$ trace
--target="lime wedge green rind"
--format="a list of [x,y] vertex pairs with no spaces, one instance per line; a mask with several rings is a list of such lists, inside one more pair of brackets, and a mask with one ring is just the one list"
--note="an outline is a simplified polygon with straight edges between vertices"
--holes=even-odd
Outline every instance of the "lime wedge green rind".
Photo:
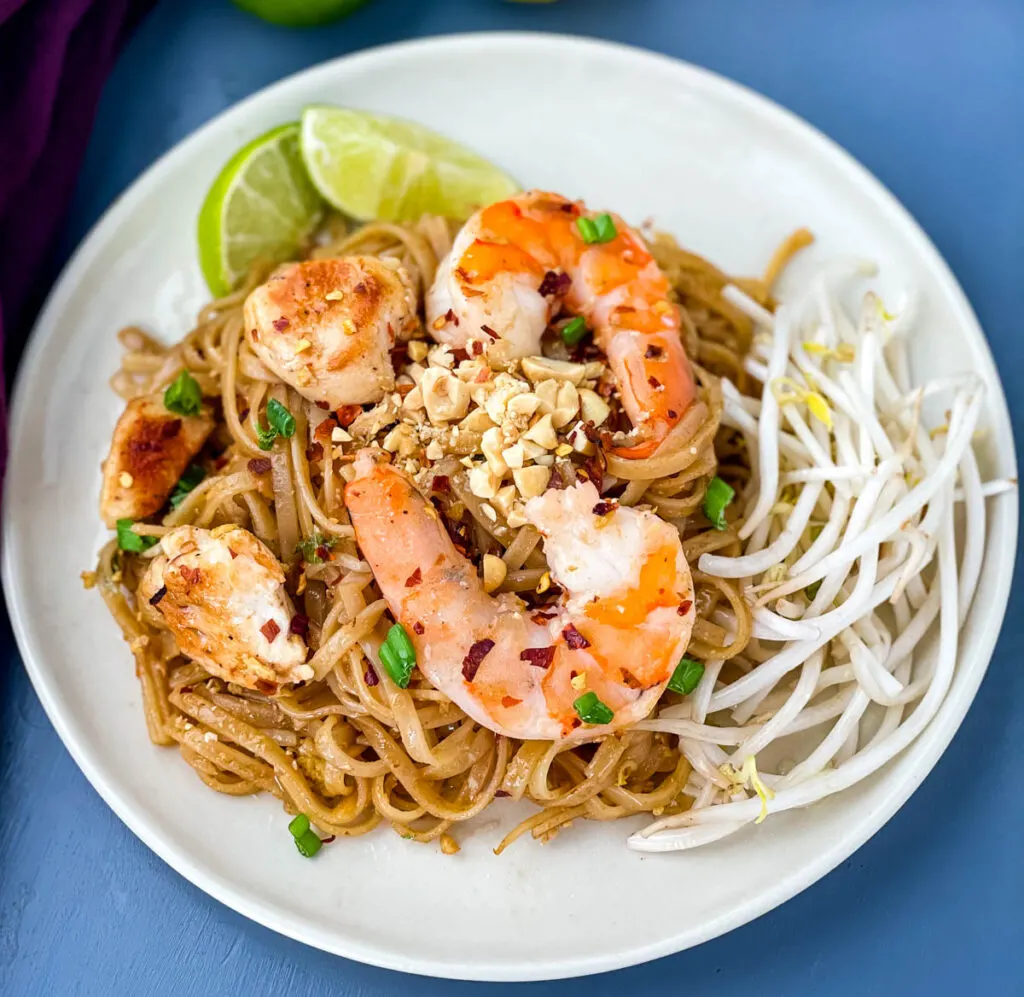
[[233,0],[237,6],[271,23],[287,27],[303,28],[324,25],[345,16],[364,4],[368,0]]
[[300,148],[311,180],[322,196],[337,209],[358,220],[412,221],[426,213],[465,219],[481,206],[507,197],[521,189],[519,184],[487,160],[427,128],[404,120],[337,107],[314,105],[303,110]]
[[197,230],[200,267],[211,290],[217,297],[227,294],[235,287],[257,260],[279,261],[292,257],[314,230],[323,213],[323,202],[306,173],[299,150],[300,125],[290,123],[275,128],[245,145],[225,165],[211,187],[199,213]]

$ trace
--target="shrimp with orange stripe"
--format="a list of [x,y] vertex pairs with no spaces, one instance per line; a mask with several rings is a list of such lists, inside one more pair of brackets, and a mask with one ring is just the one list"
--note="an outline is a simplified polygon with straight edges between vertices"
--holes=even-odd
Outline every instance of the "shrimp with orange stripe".
[[639,235],[614,214],[589,212],[582,204],[552,193],[531,191],[481,209],[463,226],[446,258],[441,263],[426,301],[428,326],[436,340],[458,347],[486,335],[503,340],[513,357],[539,355],[544,332],[559,315],[575,316],[589,326],[618,381],[622,404],[633,426],[632,439],[614,451],[623,459],[652,457],[666,441],[697,396],[694,375],[680,338],[682,317],[679,306],[671,300],[669,282]]
[[654,514],[602,500],[592,482],[580,482],[563,490],[551,490],[528,501],[525,514],[542,535],[551,578],[564,592],[554,603],[531,611],[513,594],[488,595],[471,562],[457,551],[435,512],[404,472],[380,460],[377,452],[365,449],[356,457],[356,474],[346,487],[345,500],[359,546],[394,617],[402,625],[415,650],[416,662],[427,679],[483,727],[519,739],[560,739],[581,726],[616,728],[647,717],[660,697],[688,643],[695,616],[693,586],[677,530]]

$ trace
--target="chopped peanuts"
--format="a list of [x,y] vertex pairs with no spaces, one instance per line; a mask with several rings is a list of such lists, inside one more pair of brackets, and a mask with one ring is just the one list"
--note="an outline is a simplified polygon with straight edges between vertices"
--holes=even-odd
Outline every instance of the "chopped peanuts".
[[483,559],[483,575],[485,591],[491,593],[498,589],[505,579],[507,572],[507,567],[500,557],[486,553]]

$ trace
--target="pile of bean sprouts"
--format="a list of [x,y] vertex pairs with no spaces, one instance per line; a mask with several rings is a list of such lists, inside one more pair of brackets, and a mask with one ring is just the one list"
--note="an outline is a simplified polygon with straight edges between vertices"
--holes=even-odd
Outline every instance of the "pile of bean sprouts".
[[[773,813],[806,806],[858,783],[906,749],[934,717],[949,690],[957,660],[958,640],[979,577],[986,533],[985,497],[1016,489],[1015,481],[982,482],[971,443],[984,402],[984,384],[971,372],[911,385],[906,341],[914,320],[914,296],[907,294],[891,316],[876,293],[862,291],[873,267],[853,260],[824,269],[798,295],[771,314],[734,285],[722,295],[754,321],[756,332],[745,372],[764,386],[759,399],[742,393],[725,378],[723,424],[743,434],[754,473],[741,497],[740,556],[703,553],[698,568],[709,576],[737,580],[754,612],[754,637],[740,656],[729,661],[709,659],[701,683],[691,696],[637,725],[640,729],[674,734],[693,769],[684,791],[695,800],[691,809],[655,820],[628,840],[640,852],[687,849],[720,839]],[[721,609],[715,621],[729,628],[729,610]]]

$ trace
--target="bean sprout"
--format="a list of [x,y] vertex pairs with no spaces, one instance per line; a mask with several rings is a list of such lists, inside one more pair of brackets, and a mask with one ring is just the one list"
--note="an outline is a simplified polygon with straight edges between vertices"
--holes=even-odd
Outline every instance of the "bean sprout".
[[[875,292],[864,293],[857,312],[845,304],[853,285],[875,272],[861,261],[831,266],[773,315],[733,285],[722,296],[752,319],[759,332],[744,368],[764,385],[760,399],[746,397],[730,382],[723,383],[723,424],[742,433],[756,475],[740,499],[742,552],[738,556],[702,555],[699,570],[717,577],[739,579],[753,612],[753,639],[737,664],[711,660],[692,695],[636,726],[677,735],[693,769],[685,791],[694,801],[689,810],[660,818],[628,839],[638,851],[674,851],[708,845],[772,814],[804,806],[846,789],[876,771],[909,746],[936,714],[952,682],[960,635],[982,567],[988,499],[1016,492],[1016,480],[983,481],[971,446],[984,406],[984,385],[973,373],[937,378],[913,388],[906,344],[916,311],[916,294],[905,294],[896,315],[889,315]],[[926,426],[923,408],[926,400],[940,400],[946,424]],[[736,624],[730,609],[717,609],[713,620],[727,632]]]

